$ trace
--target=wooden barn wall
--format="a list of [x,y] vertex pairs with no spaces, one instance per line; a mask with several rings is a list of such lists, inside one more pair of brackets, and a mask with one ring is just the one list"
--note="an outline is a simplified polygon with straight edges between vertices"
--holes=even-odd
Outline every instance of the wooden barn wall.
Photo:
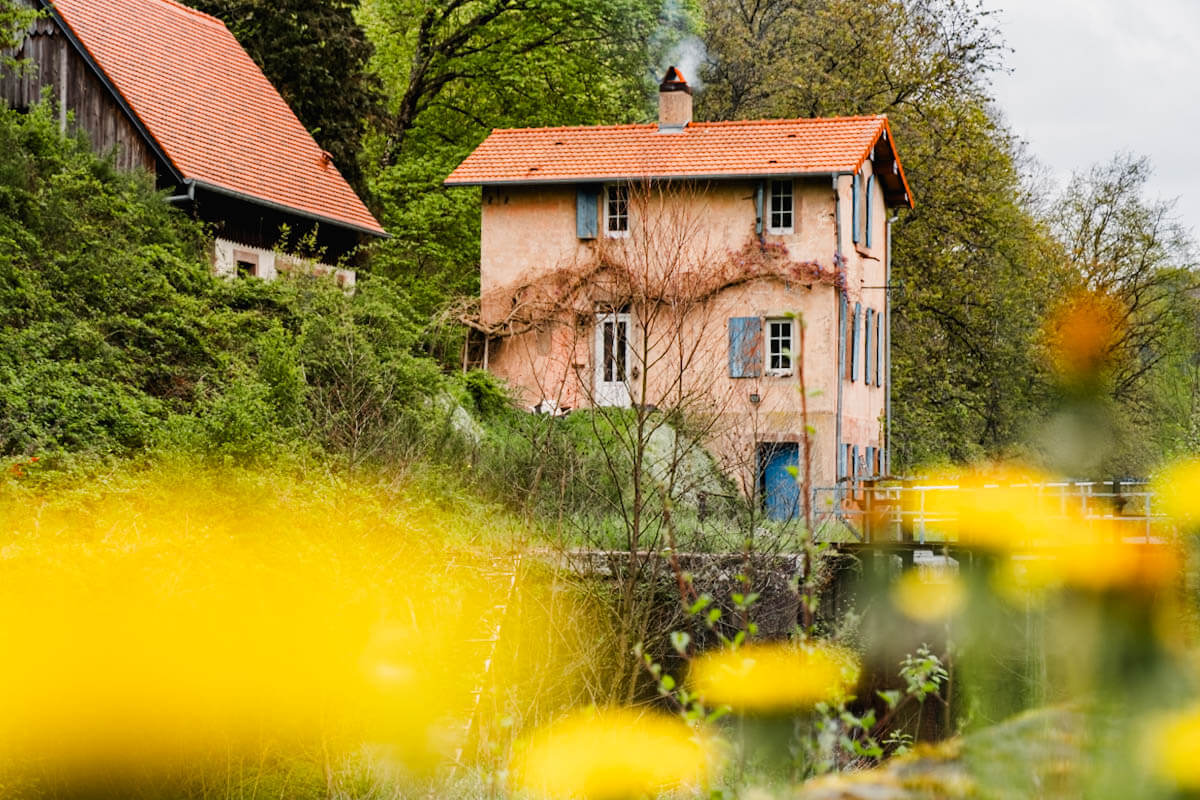
[[[156,170],[156,159],[151,149],[107,89],[58,28],[52,19],[40,19],[35,24],[15,55],[31,62],[21,71],[0,70],[0,98],[16,109],[26,109],[40,98],[44,87],[51,87],[55,99],[61,99],[65,90],[66,102],[59,107],[73,114],[75,128],[82,128],[90,139],[94,150],[101,155],[114,154],[116,166],[124,170],[142,169],[152,171]],[[61,115],[62,124],[66,127],[66,117]]]

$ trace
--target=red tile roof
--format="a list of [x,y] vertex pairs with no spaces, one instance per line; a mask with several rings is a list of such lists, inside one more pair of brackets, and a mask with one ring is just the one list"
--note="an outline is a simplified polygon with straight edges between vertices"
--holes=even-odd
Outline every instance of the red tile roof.
[[221,21],[170,0],[49,0],[50,4],[149,133],[179,175],[199,184],[340,225],[382,235],[383,229],[332,164],[283,99]]
[[[660,132],[656,124],[495,130],[446,178],[446,185],[572,182],[654,178],[661,179],[729,178],[743,176],[790,175],[857,171],[882,139],[890,152],[891,135],[885,116],[716,122],[692,122],[681,132]],[[897,195],[909,204],[908,189],[898,159],[894,159]]]

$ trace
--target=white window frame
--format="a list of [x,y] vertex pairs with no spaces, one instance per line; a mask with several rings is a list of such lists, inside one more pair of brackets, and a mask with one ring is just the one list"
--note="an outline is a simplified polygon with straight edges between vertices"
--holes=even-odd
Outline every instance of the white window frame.
[[[627,238],[629,234],[630,223],[629,188],[627,184],[605,184],[604,201],[603,224],[604,235],[608,238]],[[614,204],[618,210],[623,202],[624,214],[614,213]],[[623,220],[623,227],[611,228],[614,221],[619,227]]]
[[[794,373],[795,357],[795,323],[793,319],[780,317],[769,318],[764,321],[765,344],[764,351],[764,374],[774,376],[789,376]],[[774,348],[776,342],[781,343],[777,353]],[[775,331],[779,325],[779,336]]]
[[[795,229],[795,192],[794,181],[790,179],[780,180],[769,180],[768,189],[768,195],[767,232],[773,234],[793,234]],[[786,213],[788,225],[774,225],[777,214],[781,223]],[[787,211],[782,208],[784,199],[787,201]],[[777,211],[776,204],[778,199],[780,206]]]

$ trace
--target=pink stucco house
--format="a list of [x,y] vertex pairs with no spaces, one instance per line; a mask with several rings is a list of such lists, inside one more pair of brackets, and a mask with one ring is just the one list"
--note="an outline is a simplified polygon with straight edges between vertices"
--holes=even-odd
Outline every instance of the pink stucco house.
[[797,509],[795,481],[786,467],[800,463],[807,418],[813,487],[831,487],[888,472],[890,225],[893,211],[913,202],[885,116],[694,123],[690,87],[673,67],[661,83],[657,124],[495,130],[445,181],[450,186],[482,186],[481,293],[471,359],[509,381],[530,409],[553,412],[599,406],[682,408],[703,421],[705,442],[749,494],[761,494],[772,517],[788,517]]

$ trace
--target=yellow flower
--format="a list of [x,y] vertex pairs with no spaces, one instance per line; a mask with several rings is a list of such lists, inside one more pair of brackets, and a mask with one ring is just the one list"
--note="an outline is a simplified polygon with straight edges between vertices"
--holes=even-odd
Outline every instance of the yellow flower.
[[711,776],[715,761],[711,745],[679,719],[655,713],[639,713],[629,708],[579,712],[540,729],[518,747],[510,767],[516,785],[539,795],[558,798],[584,798],[588,800],[615,800],[640,797],[704,785]]
[[1062,301],[1049,317],[1043,331],[1043,341],[1049,356],[1050,364],[1061,379],[1074,382],[1094,378],[1110,365],[1121,341],[1128,313],[1119,299],[1104,292],[1077,292]]
[[859,667],[853,655],[844,649],[825,644],[805,644],[777,643],[748,645],[735,650],[724,650],[705,654],[693,664],[689,679],[695,691],[710,706],[726,705],[738,712],[769,713],[809,707],[821,702],[833,702],[844,698],[858,681]]
[[1200,459],[1187,459],[1174,464],[1157,477],[1153,483],[1152,488],[1160,504],[1162,511],[1176,521],[1188,525],[1194,525],[1200,521]]
[[1200,706],[1195,706],[1184,711],[1163,716],[1155,720],[1144,740],[1145,754],[1157,774],[1182,788],[1194,790],[1200,789]]
[[956,575],[923,575],[919,570],[908,570],[894,583],[891,594],[893,604],[909,618],[921,622],[933,622],[953,617],[962,609],[966,600],[966,590],[962,580]]

